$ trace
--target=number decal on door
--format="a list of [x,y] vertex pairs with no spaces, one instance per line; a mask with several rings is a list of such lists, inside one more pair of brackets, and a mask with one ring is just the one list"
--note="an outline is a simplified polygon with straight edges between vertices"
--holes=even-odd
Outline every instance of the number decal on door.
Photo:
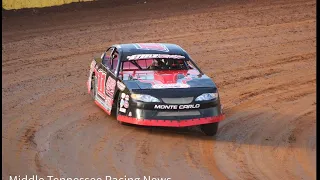
[[99,70],[97,76],[98,74],[98,89],[97,91],[99,96],[103,99],[107,98],[106,97],[105,91],[106,79],[106,73],[101,70]]
[[116,83],[115,79],[114,79],[110,76],[109,75],[107,82],[106,93],[109,97],[113,98],[114,94],[114,90],[115,90]]

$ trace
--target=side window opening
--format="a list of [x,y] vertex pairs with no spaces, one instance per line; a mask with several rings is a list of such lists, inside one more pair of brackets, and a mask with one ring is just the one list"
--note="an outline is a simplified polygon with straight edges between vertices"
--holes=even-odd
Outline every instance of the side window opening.
[[115,50],[113,54],[112,55],[112,63],[111,68],[110,68],[112,72],[115,72],[116,69],[118,64],[119,59],[119,55],[117,51]]
[[105,53],[105,54],[102,60],[102,64],[106,67],[111,68],[112,63],[111,60],[111,56],[114,49],[115,48],[109,48]]
[[187,61],[188,68],[191,69],[195,69],[191,62],[189,61]]

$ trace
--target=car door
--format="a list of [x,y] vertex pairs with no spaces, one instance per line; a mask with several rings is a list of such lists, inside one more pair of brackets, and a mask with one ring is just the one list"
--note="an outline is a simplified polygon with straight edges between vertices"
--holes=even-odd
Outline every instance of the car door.
[[102,63],[100,67],[97,72],[97,97],[98,103],[100,103],[101,104],[103,109],[109,114],[111,113],[113,103],[115,95],[115,91],[117,78],[116,73],[117,71],[119,58],[118,57],[118,53],[115,47],[110,47],[102,57]]

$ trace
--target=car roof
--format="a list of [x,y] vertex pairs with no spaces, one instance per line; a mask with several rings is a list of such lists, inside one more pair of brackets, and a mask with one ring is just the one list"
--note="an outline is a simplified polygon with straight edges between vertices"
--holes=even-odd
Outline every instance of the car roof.
[[[116,47],[118,51],[121,55],[123,57],[126,57],[131,55],[142,54],[163,54],[178,55],[182,55],[188,58],[188,56],[187,52],[178,45],[174,44],[166,43],[132,43],[128,44],[116,44],[112,47]],[[127,59],[126,58],[122,58],[122,61],[127,61]]]

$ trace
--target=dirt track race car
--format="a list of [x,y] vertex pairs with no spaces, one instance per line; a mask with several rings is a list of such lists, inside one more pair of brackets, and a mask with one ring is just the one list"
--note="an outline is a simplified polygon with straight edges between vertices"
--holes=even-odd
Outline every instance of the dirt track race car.
[[88,92],[92,97],[96,104],[108,114],[114,113],[119,122],[133,124],[148,126],[161,126],[178,127],[195,126],[199,125],[202,131],[207,135],[212,136],[217,133],[219,122],[224,119],[217,87],[213,81],[201,71],[191,58],[186,51],[179,46],[174,44],[156,43],[137,43],[135,44],[120,44],[111,46],[102,54],[100,58],[96,58],[91,62],[89,76],[87,83]]

